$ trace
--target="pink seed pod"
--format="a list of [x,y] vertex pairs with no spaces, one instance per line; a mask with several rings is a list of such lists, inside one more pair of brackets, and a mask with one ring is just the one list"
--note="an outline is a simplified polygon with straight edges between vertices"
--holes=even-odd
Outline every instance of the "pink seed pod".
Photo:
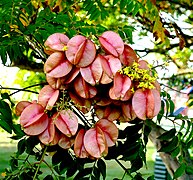
[[32,104],[26,107],[21,114],[20,119],[20,123],[23,128],[25,133],[28,135],[38,135],[42,133],[48,126],[49,119],[47,114],[43,111],[45,110],[44,107],[39,104],[35,103],[32,103]]
[[134,62],[138,62],[138,58],[135,52],[129,45],[125,44],[124,46],[124,50],[123,52],[119,57],[119,58],[123,65],[127,66],[131,66]]
[[59,90],[55,89],[54,89],[49,85],[45,85],[40,91],[39,95],[38,96],[38,103],[42,105],[45,109],[50,110],[52,109],[56,102],[59,96]]
[[64,149],[69,149],[71,146],[72,148],[72,146],[74,143],[74,139],[66,136],[67,135],[61,134],[60,139],[59,137],[58,145]]
[[85,67],[91,64],[95,58],[96,54],[96,48],[94,43],[90,40],[85,37],[80,35],[77,35],[70,39],[67,45],[67,47],[66,56],[69,62],[77,66],[78,67]]
[[105,32],[99,37],[99,41],[101,46],[107,54],[110,54],[114,56],[115,57],[117,57],[123,53],[124,47],[124,43],[121,37],[116,33],[112,31],[107,31]]
[[86,130],[82,129],[81,129],[76,136],[74,144],[74,152],[77,157],[82,158],[87,158],[89,155],[85,148],[84,143],[84,137]]
[[148,89],[142,90],[144,89],[139,89],[137,90],[136,90],[133,96],[132,101],[132,105],[133,109],[136,114],[137,117],[143,120],[146,120],[147,118],[151,119],[156,116],[159,112],[161,108],[161,100],[159,91],[155,89]]
[[76,133],[78,129],[78,119],[74,112],[73,112],[69,109],[65,110],[62,110],[62,111],[58,113],[58,112],[54,114],[52,118],[56,126],[59,130],[62,133],[68,137],[74,136]]
[[128,76],[121,74],[118,72],[117,72],[114,77],[114,81],[113,81],[114,83],[112,88],[110,89],[109,94],[110,98],[115,100],[119,100],[126,101],[130,99],[132,95],[131,91],[131,87],[132,83],[130,78]]
[[72,70],[72,66],[73,66],[66,58],[64,53],[62,52],[54,52],[54,53],[50,55],[44,65],[44,72],[48,74],[50,76],[55,78],[59,78],[65,76]]
[[133,120],[137,117],[133,109],[131,102],[130,101],[121,105],[122,113],[125,123],[126,122]]
[[84,136],[84,145],[86,150],[89,154],[91,156],[95,158],[100,158],[107,155],[108,151],[108,148],[105,136],[102,130],[97,126],[94,128],[92,128],[87,131],[86,132]]
[[95,109],[96,116],[100,119],[106,119],[110,121],[118,120],[121,114],[121,109],[118,107],[114,105],[104,106],[105,107],[101,106],[97,106],[97,104],[95,107],[96,111]]
[[80,72],[85,81],[94,86],[94,85],[98,84],[102,76],[103,70],[100,58],[97,56],[95,60],[88,66],[83,68],[80,68]]
[[53,53],[53,52],[60,51],[64,51],[67,44],[69,40],[69,39],[65,34],[61,33],[55,33],[51,35],[47,38],[47,39],[44,44],[45,48],[45,52],[49,55]]
[[16,116],[20,116],[24,109],[31,104],[32,104],[32,102],[26,101],[21,101],[16,105],[15,110],[15,112]]
[[76,78],[74,82],[74,87],[76,92],[80,97],[85,98],[87,99],[92,98],[97,94],[97,90],[96,87],[92,86],[85,81],[81,76],[80,76]]
[[96,124],[95,126],[99,127],[103,132],[105,136],[108,148],[109,147],[114,146],[117,140],[118,136],[118,129],[117,127],[113,122],[106,119],[100,119]]

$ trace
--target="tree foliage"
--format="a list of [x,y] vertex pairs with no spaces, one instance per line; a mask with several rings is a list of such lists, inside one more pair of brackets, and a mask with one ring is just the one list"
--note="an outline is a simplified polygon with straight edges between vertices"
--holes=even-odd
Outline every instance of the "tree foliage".
[[[36,82],[41,82],[41,87],[46,84],[46,79],[42,72],[46,65],[46,61],[49,57],[45,50],[45,43],[48,37],[55,33],[63,33],[71,39],[78,34],[86,37],[94,42],[96,46],[100,46],[98,39],[105,31],[113,31],[119,34],[123,41],[127,44],[134,45],[143,38],[148,37],[148,41],[141,47],[135,49],[140,58],[154,53],[161,60],[155,60],[152,69],[156,71],[160,68],[167,68],[166,64],[172,64],[176,69],[176,73],[169,76],[166,75],[157,80],[161,82],[161,109],[153,121],[149,119],[145,121],[137,118],[133,121],[127,123],[128,126],[123,130],[119,129],[119,133],[118,140],[115,146],[110,147],[107,156],[100,158],[87,158],[83,159],[73,156],[71,149],[64,149],[57,145],[51,146],[46,146],[41,144],[37,136],[27,136],[24,132],[24,130],[18,122],[13,111],[15,104],[11,97],[12,93],[2,92],[0,102],[0,125],[4,130],[13,135],[12,139],[18,140],[17,151],[15,155],[10,158],[10,168],[6,169],[6,175],[5,179],[18,179],[23,178],[34,179],[42,176],[41,164],[44,163],[50,168],[50,174],[42,178],[47,179],[59,179],[72,177],[75,179],[106,179],[106,161],[113,159],[124,169],[123,178],[127,174],[133,179],[143,179],[143,176],[137,171],[146,164],[146,146],[149,137],[151,139],[174,179],[191,179],[193,174],[191,154],[188,152],[193,149],[193,127],[192,118],[180,114],[176,115],[174,112],[176,107],[169,94],[164,90],[166,86],[179,91],[185,87],[193,85],[192,76],[192,58],[193,34],[192,30],[193,6],[192,1],[182,0],[161,1],[151,0],[113,0],[109,1],[103,0],[64,1],[58,0],[40,0],[36,1],[32,0],[0,0],[0,55],[2,62],[5,66],[15,66],[35,73],[29,83],[35,82],[36,75],[41,78]],[[166,120],[172,124],[172,128],[164,130],[160,125]],[[52,154],[51,159],[51,166],[46,162],[45,158],[48,154]],[[129,167],[123,166],[122,161],[131,162]],[[29,90],[31,86],[37,86],[33,84],[28,87],[27,83],[25,88],[20,90]],[[192,105],[191,95],[189,95],[189,106]],[[64,102],[69,100],[62,96]],[[25,155],[25,159],[19,158]],[[183,21],[184,25],[178,21]]]

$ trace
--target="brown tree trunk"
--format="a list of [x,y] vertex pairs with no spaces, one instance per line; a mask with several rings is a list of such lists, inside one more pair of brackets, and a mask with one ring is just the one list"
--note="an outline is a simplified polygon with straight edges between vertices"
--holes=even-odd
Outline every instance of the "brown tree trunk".
[[[173,158],[169,153],[161,152],[159,152],[159,154],[167,169],[172,178],[174,175],[174,173],[180,165],[177,159],[178,158]],[[150,124],[150,125],[152,129],[149,135],[149,138],[152,142],[158,151],[161,147],[161,141],[158,139],[156,138],[158,137],[165,132],[167,131],[163,129],[163,128],[157,125],[152,121]],[[193,180],[193,175],[184,174],[184,175],[178,178],[177,180]],[[188,157],[190,161],[188,161],[192,164],[188,151],[187,149],[187,151]]]

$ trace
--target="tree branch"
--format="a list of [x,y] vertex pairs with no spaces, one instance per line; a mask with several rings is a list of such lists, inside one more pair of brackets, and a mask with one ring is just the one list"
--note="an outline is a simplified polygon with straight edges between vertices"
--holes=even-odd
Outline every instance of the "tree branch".
[[[166,167],[168,171],[172,177],[174,176],[174,172],[180,167],[180,165],[177,159],[178,158],[172,158],[171,154],[164,152],[159,152],[159,154]],[[147,124],[150,125],[151,129],[151,131],[149,135],[149,138],[152,142],[158,151],[161,147],[161,141],[158,139],[157,138],[165,132],[166,132],[163,128],[159,126],[155,123],[152,121]],[[178,178],[178,180],[191,180],[193,177],[192,175],[184,174],[184,175]],[[190,164],[192,164],[192,162],[189,158]],[[187,154],[189,154],[187,149],[184,151],[187,151]]]

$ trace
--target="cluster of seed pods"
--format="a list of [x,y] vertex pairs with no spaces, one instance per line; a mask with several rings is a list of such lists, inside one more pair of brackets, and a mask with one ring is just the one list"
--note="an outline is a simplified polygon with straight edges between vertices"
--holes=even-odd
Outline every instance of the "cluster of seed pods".
[[[159,113],[161,104],[159,88],[159,85],[155,80],[153,89],[149,88],[139,87],[136,79],[133,79],[125,73],[121,73],[122,67],[132,67],[134,63],[138,65],[139,69],[146,69],[151,77],[151,71],[147,62],[139,59],[134,51],[129,45],[125,44],[119,35],[112,31],[106,31],[98,38],[98,42],[94,43],[91,39],[81,35],[77,35],[69,39],[65,34],[59,33],[55,33],[49,36],[45,43],[45,51],[49,56],[44,66],[44,70],[48,84],[42,88],[38,96],[38,100],[33,102],[23,101],[19,102],[16,107],[16,114],[20,116],[20,123],[25,133],[30,136],[38,136],[42,144],[49,145],[58,145],[65,149],[72,148],[76,156],[80,158],[99,158],[108,154],[108,147],[114,146],[118,137],[118,130],[115,121],[127,122],[137,118],[142,120],[151,119]],[[73,111],[73,107],[85,116],[81,124],[81,116],[77,116],[77,112]],[[85,121],[87,112],[92,112],[92,115]],[[64,98],[61,103],[61,96]],[[90,118],[93,117],[91,122]]]

